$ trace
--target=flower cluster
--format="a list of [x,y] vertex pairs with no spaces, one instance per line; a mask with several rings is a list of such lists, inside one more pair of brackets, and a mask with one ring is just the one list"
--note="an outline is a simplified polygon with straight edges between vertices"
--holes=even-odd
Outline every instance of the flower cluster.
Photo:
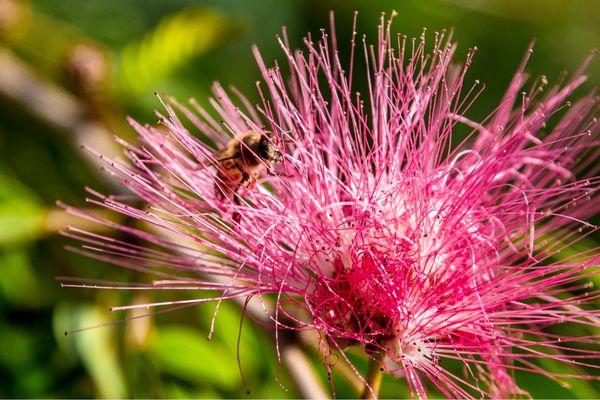
[[[81,253],[142,273],[153,281],[134,285],[114,283],[102,287],[176,291],[193,289],[213,293],[194,299],[116,307],[120,309],[143,307],[179,308],[209,301],[256,297],[274,305],[271,312],[264,306],[276,329],[313,329],[341,354],[346,346],[360,346],[388,372],[405,377],[413,394],[425,398],[427,381],[448,397],[507,397],[524,393],[514,380],[514,370],[529,371],[560,379],[535,364],[537,359],[548,358],[575,365],[593,367],[597,335],[570,337],[547,329],[562,322],[598,327],[600,312],[589,306],[599,295],[584,279],[597,272],[598,248],[575,253],[570,247],[598,229],[586,220],[597,212],[600,204],[592,199],[598,187],[598,100],[593,93],[571,104],[566,98],[585,81],[585,65],[564,83],[552,86],[542,77],[525,89],[530,48],[497,108],[482,122],[467,118],[467,111],[485,87],[477,81],[467,84],[466,72],[476,49],[469,49],[464,67],[451,63],[456,49],[448,32],[436,33],[432,45],[425,46],[425,34],[413,40],[391,34],[391,20],[381,20],[376,45],[361,44],[354,30],[349,63],[340,61],[335,36],[324,31],[319,39],[305,38],[305,50],[291,50],[284,35],[278,38],[287,66],[266,67],[257,49],[253,49],[264,81],[257,86],[261,101],[255,106],[234,88],[234,98],[217,83],[210,103],[219,117],[192,101],[189,108],[168,97],[158,125],[131,124],[139,134],[139,145],[119,140],[129,161],[104,159],[105,169],[136,195],[136,203],[92,191],[90,202],[143,222],[142,228],[121,225],[67,206],[70,211],[121,231],[121,238],[70,228],[65,234],[83,242]],[[240,186],[233,200],[214,192],[220,160],[214,155],[230,141],[249,131],[272,132],[271,142],[284,156],[271,173],[258,175],[254,183]],[[366,69],[366,90],[359,94],[353,87],[358,69]],[[448,359],[465,364],[461,376],[444,366]],[[180,120],[181,115],[199,130],[191,134]],[[76,277],[65,285],[84,286]]]

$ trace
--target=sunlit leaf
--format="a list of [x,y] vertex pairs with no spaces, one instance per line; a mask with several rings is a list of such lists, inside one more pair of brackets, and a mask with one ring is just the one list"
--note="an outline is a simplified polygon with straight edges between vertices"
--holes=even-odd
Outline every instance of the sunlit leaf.
[[142,93],[152,87],[156,87],[157,83],[164,79],[179,68],[205,53],[221,43],[231,29],[231,24],[219,13],[204,8],[202,9],[185,9],[174,14],[164,17],[155,29],[147,34],[139,43],[133,43],[126,46],[121,55],[120,89],[127,93]]
[[0,246],[5,246],[12,245],[36,238],[43,230],[43,226],[44,210],[35,194],[28,188],[16,180],[0,173]]
[[170,385],[166,385],[164,389],[164,397],[172,399],[198,399],[202,398],[209,399],[216,399],[220,397],[218,393],[214,391],[208,389],[200,391],[196,390],[190,390],[189,388],[185,388],[181,385],[172,384]]
[[227,389],[233,389],[241,385],[239,374],[235,367],[235,355],[224,345],[216,340],[209,341],[200,332],[189,327],[172,325],[159,329],[156,336],[150,345],[150,352],[155,359],[162,371],[186,380],[207,386],[215,386]]
[[[587,398],[597,398],[598,392],[593,388],[591,384],[586,381],[581,379],[565,378],[561,378],[562,386],[571,392],[575,397],[584,399]],[[577,367],[570,367],[563,363],[548,358],[540,360],[540,364],[549,371],[557,373],[568,374],[586,374],[586,372]]]
[[96,387],[99,395],[104,398],[121,398],[126,396],[127,392],[121,366],[116,353],[117,344],[113,327],[103,327],[70,334],[65,336],[63,332],[79,329],[86,328],[106,323],[111,320],[103,309],[89,305],[81,305],[61,304],[56,308],[54,318],[54,326],[55,334],[60,346],[68,352],[73,351],[86,368]]
[[[539,239],[547,241],[551,245],[561,249],[562,250],[552,255],[553,258],[560,262],[561,261],[572,262],[577,259],[579,254],[585,254],[590,249],[598,248],[597,242],[589,237],[581,238],[576,242],[570,244],[570,245],[563,248],[560,244],[561,239],[559,237],[551,235],[544,235]],[[600,287],[600,274],[594,274],[588,278],[593,282],[595,287]]]
[[[257,351],[258,346],[256,334],[254,330],[253,322],[246,316],[242,328],[241,337],[239,334],[241,315],[241,310],[233,304],[229,302],[225,302],[220,305],[216,319],[214,336],[228,348],[231,353],[236,354],[238,349],[238,338],[239,340],[240,359],[245,370],[246,368],[252,370],[257,367],[260,361],[260,355]],[[207,315],[212,318],[212,312]]]

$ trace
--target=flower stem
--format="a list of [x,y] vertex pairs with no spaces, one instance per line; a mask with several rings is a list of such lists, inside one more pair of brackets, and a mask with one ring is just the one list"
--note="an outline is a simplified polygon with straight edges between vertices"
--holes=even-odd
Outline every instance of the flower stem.
[[367,384],[364,388],[362,395],[362,399],[377,399],[378,397],[383,375],[380,362],[378,359],[371,359],[369,363],[369,367],[366,378]]
[[307,399],[322,399],[331,398],[323,387],[319,378],[311,364],[310,360],[297,344],[291,343],[286,346],[282,353],[282,359],[287,367],[291,377],[295,384],[302,398]]

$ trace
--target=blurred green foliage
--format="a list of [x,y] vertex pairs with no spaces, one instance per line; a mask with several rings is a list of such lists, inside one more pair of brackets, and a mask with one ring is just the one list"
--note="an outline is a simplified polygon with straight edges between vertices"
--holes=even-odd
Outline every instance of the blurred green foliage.
[[[539,39],[529,69],[555,79],[563,68],[573,71],[591,48],[598,46],[600,2],[583,0],[386,0],[382,1],[178,0],[60,0],[0,0],[0,47],[26,63],[41,79],[70,93],[81,104],[86,116],[124,137],[134,135],[123,122],[127,113],[143,121],[153,121],[152,109],[158,106],[153,91],[166,92],[183,100],[192,96],[205,104],[212,80],[234,85],[256,101],[254,83],[260,77],[250,53],[250,44],[258,43],[266,61],[283,58],[274,37],[285,24],[293,45],[300,45],[302,35],[328,25],[328,10],[335,10],[341,52],[347,54],[353,11],[359,9],[359,29],[373,39],[380,11],[397,10],[396,30],[417,36],[426,25],[429,32],[455,26],[459,60],[471,45],[480,48],[468,79],[485,81],[489,87],[471,112],[479,118],[493,110],[531,38]],[[126,292],[59,289],[52,277],[67,275],[136,280],[136,275],[63,251],[66,240],[56,234],[72,221],[53,208],[56,198],[82,206],[83,185],[107,189],[97,170],[80,153],[73,137],[33,117],[30,109],[0,95],[0,397],[131,397],[206,398],[246,396],[236,361],[240,309],[230,303],[221,306],[212,342],[205,340],[213,310],[209,305],[64,336],[64,332],[105,323],[133,314],[110,314],[107,305],[127,304],[140,299]],[[272,335],[248,321],[239,345],[242,369],[254,397],[298,397],[298,393],[284,369],[277,362]],[[522,385],[536,397],[599,397],[597,384],[572,380],[562,386],[536,376],[523,375]],[[409,395],[403,382],[386,376],[382,391],[383,398]],[[355,396],[337,371],[333,371],[339,397]],[[83,59],[70,55],[79,42],[90,45]],[[591,66],[592,88],[600,71],[597,61]],[[571,251],[597,246],[590,238]],[[316,356],[313,361],[326,383],[326,372]],[[359,369],[365,370],[365,360],[351,353]],[[547,369],[562,371],[563,366],[545,361]]]
[[22,184],[15,178],[12,179],[5,175],[0,175],[0,247],[13,246],[21,242],[35,239],[43,228],[43,218],[44,208],[34,191],[31,190]]
[[158,25],[150,32],[145,34],[141,42],[128,44],[122,51],[119,76],[123,95],[134,98],[140,94],[153,89],[157,83],[167,79],[176,72],[178,68],[188,64],[229,39],[232,24],[222,15],[208,9],[185,9],[162,18]]

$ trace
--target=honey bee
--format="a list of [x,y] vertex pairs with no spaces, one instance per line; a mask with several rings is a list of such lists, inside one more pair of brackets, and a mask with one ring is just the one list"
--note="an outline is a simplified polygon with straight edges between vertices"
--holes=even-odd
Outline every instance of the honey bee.
[[[262,171],[266,170],[268,174],[275,175],[272,169],[273,164],[283,161],[282,153],[273,145],[274,135],[270,132],[262,132],[250,130],[229,141],[224,148],[215,154],[216,161],[218,162],[215,183],[215,195],[221,200],[232,197],[236,204],[240,205],[240,197],[237,193],[242,186],[250,187]],[[233,220],[239,221],[240,215],[236,213]]]

